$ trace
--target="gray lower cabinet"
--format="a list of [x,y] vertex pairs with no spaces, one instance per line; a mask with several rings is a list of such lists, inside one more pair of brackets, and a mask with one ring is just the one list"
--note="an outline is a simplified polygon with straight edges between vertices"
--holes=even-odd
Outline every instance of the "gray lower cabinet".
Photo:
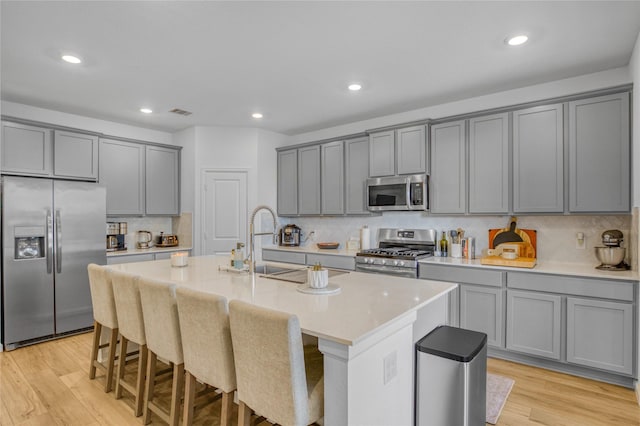
[[393,130],[388,131],[373,133],[369,136],[369,176],[371,177],[392,176],[396,174],[395,163],[395,131]]
[[306,254],[302,252],[295,252],[273,249],[262,249],[262,261],[268,261],[279,262],[306,265]]
[[107,188],[107,215],[116,216],[144,215],[145,211],[145,145],[129,142],[107,139],[100,139],[100,155],[99,182]]
[[459,312],[460,318],[459,323],[461,328],[482,332],[487,334],[487,344],[491,346],[504,347],[504,336],[503,329],[504,325],[503,292],[502,288],[496,288],[462,284],[460,287],[460,307]]
[[312,253],[306,253],[306,265],[315,265],[319,263],[324,267],[336,269],[351,270],[355,270],[355,257],[351,256],[332,255]]
[[142,254],[121,256],[117,256],[107,257],[107,265],[117,264],[130,263],[136,262],[151,261],[155,260],[154,254],[150,253],[148,254]]
[[320,156],[320,145],[314,145],[298,149],[298,213],[302,215],[317,215],[321,213],[321,179]]
[[180,151],[176,149],[156,146],[147,145],[145,155],[145,211],[147,215],[180,215]]
[[56,130],[54,131],[53,148],[53,176],[76,179],[98,180],[98,157],[99,145],[97,136],[72,132]]
[[628,212],[630,208],[630,156],[629,123],[630,117],[628,92],[574,101],[569,103],[569,212]]
[[625,303],[568,297],[567,302],[567,362],[573,363],[629,375],[633,374],[633,344],[634,340],[633,313],[633,304]]
[[430,196],[430,212],[442,214],[449,213],[465,213],[466,207],[466,159],[465,140],[466,124],[464,120],[442,123],[431,126],[431,153]]
[[347,140],[344,142],[345,150],[345,214],[368,214],[366,198],[365,183],[369,173],[369,142],[368,138],[361,138],[357,139]]
[[277,211],[279,215],[287,216],[288,215],[296,215],[298,212],[298,158],[297,149],[290,149],[292,150],[280,151],[277,154]]
[[[508,113],[493,115],[469,119],[469,213],[507,213],[509,209],[509,127]],[[454,157],[449,160],[451,164],[458,159]]]
[[513,211],[517,213],[559,213],[564,211],[564,155],[563,104],[555,104],[514,111],[513,116]]
[[345,212],[344,203],[344,141],[337,141],[321,145],[321,214],[342,214]]
[[507,290],[507,311],[506,320],[507,328],[506,345],[507,349],[552,359],[559,360],[561,356],[561,318],[562,296],[534,293],[513,290]]

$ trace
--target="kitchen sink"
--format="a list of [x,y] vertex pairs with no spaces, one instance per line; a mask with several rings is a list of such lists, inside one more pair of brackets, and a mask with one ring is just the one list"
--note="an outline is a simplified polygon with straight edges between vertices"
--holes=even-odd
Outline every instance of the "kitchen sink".
[[[260,274],[260,276],[265,278],[291,282],[302,284],[307,282],[307,267],[293,268],[286,268],[269,265],[260,265],[255,268],[256,273]],[[329,269],[329,277],[335,276],[348,273],[348,271]]]

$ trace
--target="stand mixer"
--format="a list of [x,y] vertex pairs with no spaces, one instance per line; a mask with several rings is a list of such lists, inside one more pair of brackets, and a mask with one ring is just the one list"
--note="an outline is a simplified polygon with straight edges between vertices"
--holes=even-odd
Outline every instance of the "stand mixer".
[[618,230],[607,230],[602,233],[602,242],[604,246],[595,247],[595,252],[597,259],[602,263],[596,269],[612,271],[624,271],[630,268],[624,261],[626,253],[626,249],[621,246],[623,239],[623,233]]

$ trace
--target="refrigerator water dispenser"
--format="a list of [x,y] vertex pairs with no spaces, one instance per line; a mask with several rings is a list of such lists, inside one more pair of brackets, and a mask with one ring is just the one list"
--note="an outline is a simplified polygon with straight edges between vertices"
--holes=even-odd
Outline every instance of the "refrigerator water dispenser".
[[15,259],[18,260],[41,258],[45,257],[45,231],[44,227],[34,227],[15,227]]

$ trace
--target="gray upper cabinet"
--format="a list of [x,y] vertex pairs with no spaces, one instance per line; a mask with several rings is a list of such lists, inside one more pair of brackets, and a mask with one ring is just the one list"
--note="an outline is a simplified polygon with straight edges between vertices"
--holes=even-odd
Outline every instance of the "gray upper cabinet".
[[53,151],[53,175],[68,178],[74,178],[98,180],[98,136],[57,130],[54,132]]
[[368,214],[366,199],[365,183],[369,173],[369,141],[366,137],[345,141],[345,183],[346,199],[345,214]]
[[147,145],[145,155],[145,212],[149,215],[180,215],[179,185],[180,179],[180,152],[178,149]]
[[375,133],[372,133],[369,137],[370,144],[369,149],[369,176],[373,177],[388,176],[392,176],[396,174],[395,163],[395,131],[393,130]]
[[561,312],[562,296],[507,290],[507,334],[506,345],[507,349],[552,359],[559,360],[561,356]]
[[288,215],[296,215],[298,212],[298,194],[297,190],[298,182],[298,156],[297,149],[290,149],[292,150],[280,151],[277,154],[277,175],[277,210],[279,215],[287,216]]
[[630,179],[629,96],[628,92],[569,102],[569,212],[628,212],[630,208]]
[[633,374],[633,352],[634,332],[633,305],[629,303],[624,303],[567,297],[567,362],[588,366],[629,375]]
[[107,215],[114,216],[141,215],[145,214],[145,198],[144,194],[145,174],[145,145],[117,140],[100,139],[100,155],[99,182],[107,188]]
[[426,127],[423,125],[397,129],[396,132],[396,150],[397,174],[420,174],[427,173],[427,160]]
[[49,176],[51,173],[51,135],[52,131],[49,129],[31,126],[8,122],[2,122],[1,164],[3,173],[11,173],[31,175]]
[[320,162],[320,146],[318,145],[303,147],[298,149],[298,213],[302,215],[317,215],[321,213],[321,183],[320,179],[321,175]]
[[50,129],[8,122],[2,122],[2,173],[36,176],[58,177],[67,179],[98,180],[98,137],[94,135]]
[[[469,119],[469,213],[508,213],[509,209],[509,134],[508,113]],[[457,158],[451,158],[449,162],[454,162]]]
[[559,213],[564,211],[564,151],[563,104],[557,104],[530,108],[513,112],[513,211],[517,213]]
[[321,214],[342,214],[345,212],[344,203],[344,141],[338,141],[321,145]]
[[465,213],[466,205],[466,179],[465,120],[443,123],[431,126],[431,159],[430,192],[430,212],[435,213]]

